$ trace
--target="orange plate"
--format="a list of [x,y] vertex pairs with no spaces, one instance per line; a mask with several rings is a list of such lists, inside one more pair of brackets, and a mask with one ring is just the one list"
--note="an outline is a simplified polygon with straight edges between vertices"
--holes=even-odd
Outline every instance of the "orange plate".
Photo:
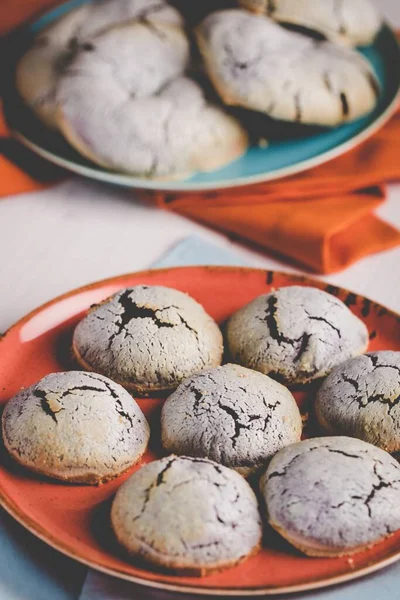
[[[12,464],[2,447],[0,473],[0,492],[2,503],[6,510],[30,531],[58,550],[95,569],[148,586],[199,594],[226,595],[256,595],[308,590],[349,580],[382,568],[400,558],[400,532],[369,550],[348,558],[326,559],[305,557],[291,548],[273,532],[268,532],[268,546],[238,567],[203,578],[179,577],[155,571],[135,561],[129,562],[116,545],[108,526],[109,501],[119,486],[131,473],[99,487],[67,485],[41,479]],[[368,325],[371,340],[370,348],[400,350],[400,317],[375,303],[342,289],[293,275],[252,269],[221,267],[183,267],[124,275],[73,291],[37,309],[12,327],[0,342],[0,378],[1,400],[3,404],[23,386],[29,386],[50,372],[73,368],[69,350],[73,327],[89,306],[100,301],[121,288],[142,283],[174,287],[190,294],[220,323],[235,311],[258,295],[277,287],[296,284],[320,287],[341,298]],[[157,432],[157,423],[162,399],[142,399],[139,403],[153,425],[153,433]],[[303,407],[313,396],[312,388],[295,393]],[[148,461],[161,454],[156,442],[143,459]]]

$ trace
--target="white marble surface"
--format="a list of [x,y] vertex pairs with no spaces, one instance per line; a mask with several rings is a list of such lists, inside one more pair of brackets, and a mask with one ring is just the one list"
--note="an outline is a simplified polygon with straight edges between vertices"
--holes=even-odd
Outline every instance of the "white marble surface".
[[[2,286],[0,297],[0,331],[6,330],[12,323],[40,304],[70,289],[104,277],[146,268],[179,240],[194,232],[222,246],[233,246],[248,264],[270,268],[294,270],[283,263],[230,242],[224,237],[190,221],[170,213],[165,213],[137,202],[133,192],[111,188],[77,178],[43,191],[0,200],[0,279]],[[0,558],[0,600],[55,600],[75,597],[82,573],[79,569],[29,536],[25,538],[21,528],[3,515],[0,526],[8,541],[2,543]],[[352,289],[386,305],[400,312],[400,248],[365,259],[341,273],[325,278],[331,282]],[[378,211],[381,217],[400,227],[400,184],[390,184],[388,202]],[[400,0],[377,0],[380,7],[394,24],[400,27]],[[46,577],[46,594],[42,590],[40,579],[45,561],[48,566]],[[37,564],[29,558],[29,547],[36,542]],[[68,579],[63,576],[68,563]]]

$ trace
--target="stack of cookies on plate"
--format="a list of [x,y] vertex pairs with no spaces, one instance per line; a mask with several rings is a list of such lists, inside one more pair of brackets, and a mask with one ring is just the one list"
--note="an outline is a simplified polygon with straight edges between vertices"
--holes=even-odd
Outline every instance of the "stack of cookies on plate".
[[[229,317],[222,330],[197,301],[179,290],[158,286],[140,285],[120,291],[91,308],[74,329],[72,351],[82,370],[50,374],[9,401],[3,413],[3,440],[11,457],[30,471],[70,483],[98,484],[117,477],[134,466],[146,452],[151,428],[134,397],[159,395],[166,396],[159,421],[151,424],[154,451],[158,442],[160,458],[141,466],[121,485],[112,503],[111,522],[116,538],[127,552],[154,566],[201,576],[237,564],[271,541],[271,527],[294,546],[310,556],[340,556],[363,550],[400,529],[400,465],[392,455],[400,451],[400,352],[383,351],[366,353],[370,336],[365,325],[339,298],[316,288],[290,285],[257,297]],[[306,385],[318,388],[312,412],[318,423],[312,437],[303,440],[303,419],[292,391]]]
[[104,168],[151,178],[172,179],[221,168],[245,153],[250,143],[246,124],[251,121],[265,145],[268,134],[265,118],[295,123],[333,127],[365,115],[373,109],[379,96],[379,84],[370,63],[351,47],[371,44],[381,26],[381,18],[368,0],[310,0],[303,2],[296,0],[211,0],[194,9],[191,2],[184,0],[168,3],[163,0],[103,0],[93,3],[86,3],[72,11],[38,35],[32,47],[19,63],[16,75],[18,89],[23,99],[47,126],[59,131],[80,154]]

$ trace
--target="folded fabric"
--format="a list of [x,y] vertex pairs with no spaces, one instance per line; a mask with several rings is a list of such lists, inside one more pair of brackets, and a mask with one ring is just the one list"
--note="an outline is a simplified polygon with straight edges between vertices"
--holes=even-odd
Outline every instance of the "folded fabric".
[[156,194],[143,192],[143,196],[154,202],[160,207],[175,212],[253,243],[320,273],[336,272],[370,254],[388,249],[400,244],[400,232],[374,215],[374,210],[384,202],[386,195],[386,188],[383,183],[400,179],[400,162],[398,156],[398,141],[400,137],[400,110],[381,130],[366,142],[348,153],[323,165],[294,176],[263,184],[226,190],[215,193]]
[[[398,141],[400,137],[400,110],[379,132],[359,147],[323,165],[300,174],[267,183],[210,193],[171,194],[140,192],[141,196],[163,208],[195,220],[253,244],[321,273],[335,272],[372,253],[388,249],[400,244],[400,232],[377,217],[373,211],[385,201],[386,191],[384,182],[400,179],[400,162],[398,158]],[[60,177],[61,172],[9,140],[7,126],[3,118],[0,103],[0,153],[0,197],[38,189]],[[54,4],[54,0],[26,0],[20,3],[5,0],[6,6],[2,6],[2,20],[0,34],[9,31],[23,21]]]

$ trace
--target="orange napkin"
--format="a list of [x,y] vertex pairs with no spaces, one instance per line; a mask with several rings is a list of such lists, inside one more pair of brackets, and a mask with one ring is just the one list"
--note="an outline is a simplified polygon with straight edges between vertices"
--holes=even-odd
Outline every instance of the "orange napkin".
[[246,240],[320,273],[331,273],[342,269],[367,255],[393,247],[400,244],[400,232],[374,215],[374,210],[384,202],[386,194],[384,182],[400,179],[400,110],[377,134],[361,146],[330,162],[300,174],[268,183],[214,193],[190,194],[156,194],[152,199],[162,208],[176,212],[227,233]]
[[[257,245],[321,273],[335,272],[368,255],[400,244],[400,232],[374,215],[374,210],[385,201],[385,181],[400,179],[399,141],[400,137],[400,111],[378,133],[362,145],[341,157],[301,174],[273,182],[215,193],[167,194],[142,192],[141,195],[164,209],[175,212]],[[21,168],[15,166],[14,161],[0,156],[0,197],[43,187],[43,170],[47,171],[45,179],[49,181],[60,175],[49,166],[39,165],[35,177],[26,173],[27,164],[32,174],[32,154]],[[19,2],[3,0],[0,34],[10,30],[22,21],[54,3],[53,0],[26,0]],[[0,136],[7,136],[7,127],[0,114]]]

